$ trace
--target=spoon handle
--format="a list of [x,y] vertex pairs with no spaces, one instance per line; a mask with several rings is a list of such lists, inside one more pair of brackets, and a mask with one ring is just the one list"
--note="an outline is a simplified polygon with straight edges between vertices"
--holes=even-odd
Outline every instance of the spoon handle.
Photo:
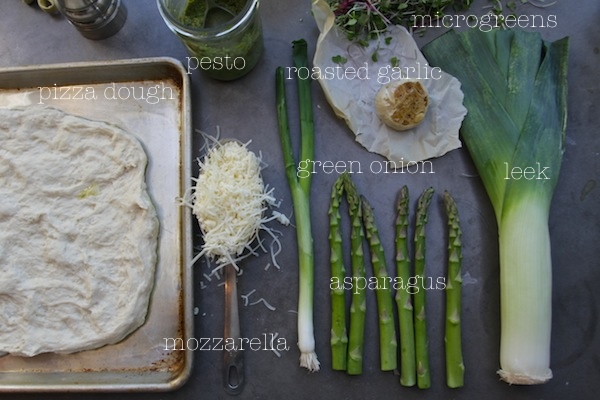
[[[225,267],[225,309],[224,332],[224,339],[226,344],[224,352],[223,382],[225,391],[230,394],[235,395],[241,393],[244,383],[244,367],[243,353],[240,348],[241,342],[240,324],[238,307],[237,282],[236,270],[232,264]],[[226,345],[229,343],[234,343],[234,350],[231,345]]]

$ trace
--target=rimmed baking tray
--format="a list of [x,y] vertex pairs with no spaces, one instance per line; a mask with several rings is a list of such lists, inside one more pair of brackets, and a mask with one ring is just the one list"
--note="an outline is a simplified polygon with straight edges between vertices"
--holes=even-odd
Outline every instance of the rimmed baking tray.
[[137,137],[145,148],[149,159],[146,178],[150,195],[154,201],[160,220],[159,253],[155,284],[146,323],[120,343],[94,350],[65,355],[45,354],[30,358],[7,355],[0,358],[0,392],[101,391],[164,391],[177,389],[188,379],[192,366],[192,353],[184,344],[193,336],[191,256],[192,252],[191,213],[178,202],[190,188],[190,143],[191,127],[189,78],[180,62],[168,57],[103,62],[75,63],[0,69],[0,107],[47,106],[85,117],[117,124]]

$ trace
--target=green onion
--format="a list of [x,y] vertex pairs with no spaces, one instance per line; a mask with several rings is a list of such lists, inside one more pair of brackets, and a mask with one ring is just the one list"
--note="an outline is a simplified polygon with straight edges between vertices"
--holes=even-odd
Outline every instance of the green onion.
[[550,361],[552,270],[548,221],[551,202],[558,178],[564,149],[567,108],[567,77],[568,37],[551,43],[542,40],[539,34],[517,30],[494,30],[486,33],[473,29],[459,34],[451,30],[425,46],[423,50],[431,65],[440,67],[460,80],[465,97],[464,102],[468,112],[460,132],[482,180],[495,212],[499,237],[501,314],[500,375],[503,380],[515,384],[536,384],[545,382],[551,378]]
[[[296,173],[297,169],[292,147],[288,118],[286,97],[284,72],[283,67],[277,67],[276,72],[276,103],[279,134],[282,147],[286,175],[292,196],[297,234],[299,265],[298,335],[298,346],[300,350],[300,366],[306,368],[311,372],[318,371],[320,366],[315,350],[315,344],[313,320],[314,266],[314,254],[311,224],[310,201],[310,191],[312,176],[309,172],[306,177],[299,178]],[[300,146],[300,158],[302,162],[310,163],[314,157],[314,127],[312,107],[311,79],[297,77],[301,135]],[[293,60],[297,71],[308,67],[307,44],[305,40],[301,39],[293,42]]]

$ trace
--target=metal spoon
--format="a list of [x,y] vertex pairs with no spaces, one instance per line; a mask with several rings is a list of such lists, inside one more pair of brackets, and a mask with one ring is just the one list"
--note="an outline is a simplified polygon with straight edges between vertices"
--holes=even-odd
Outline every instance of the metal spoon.
[[[241,333],[239,313],[239,299],[237,291],[237,269],[231,264],[225,266],[225,304],[224,327],[224,340],[232,340],[236,347],[232,350],[224,350],[223,357],[223,380],[224,390],[231,395],[236,395],[242,392],[244,384],[244,363],[243,352],[239,347],[241,340]],[[220,141],[220,146],[230,142],[235,142],[242,144],[239,140],[232,138],[226,138]],[[213,0],[207,0],[209,3]]]
[[244,383],[243,352],[239,349],[241,334],[238,306],[237,283],[237,271],[233,265],[225,265],[225,309],[224,336],[225,340],[233,340],[235,350],[224,350],[223,382],[225,391],[234,395],[241,393]]
[[235,17],[235,13],[225,7],[215,3],[214,0],[206,0],[206,8],[204,16],[204,28],[211,28],[225,23],[229,21]]
[[[225,276],[225,302],[224,325],[224,340],[233,341],[234,349],[228,350],[232,346],[228,346],[223,351],[223,385],[226,392],[232,395],[236,395],[242,392],[244,384],[244,365],[243,352],[241,349],[241,334],[239,312],[239,300],[237,290],[237,271],[235,265],[229,264],[224,266]],[[226,138],[219,141],[215,146],[222,146],[229,142],[236,142],[243,145],[242,141],[232,138]]]

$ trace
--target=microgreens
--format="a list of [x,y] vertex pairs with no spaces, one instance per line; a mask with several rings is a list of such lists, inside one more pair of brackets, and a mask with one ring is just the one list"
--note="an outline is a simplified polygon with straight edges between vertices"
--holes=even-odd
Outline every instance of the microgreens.
[[474,0],[327,0],[334,12],[337,25],[344,30],[349,40],[358,42],[364,45],[369,40],[376,39],[387,30],[388,25],[402,25],[408,27],[412,24],[413,15],[428,15],[434,17],[442,17],[447,8],[451,8],[456,11],[467,10]]
[[[336,17],[336,23],[345,33],[348,39],[357,43],[362,46],[368,46],[370,40],[379,39],[386,31],[389,25],[402,25],[412,30],[414,16],[429,16],[433,18],[441,18],[448,12],[459,12],[469,10],[474,0],[327,0]],[[517,0],[489,0],[492,5],[483,8],[491,9],[492,14],[501,15],[504,7],[513,13],[517,7]],[[530,4],[536,7],[547,7],[553,5],[556,1],[547,2],[546,0],[519,0],[519,4]]]

